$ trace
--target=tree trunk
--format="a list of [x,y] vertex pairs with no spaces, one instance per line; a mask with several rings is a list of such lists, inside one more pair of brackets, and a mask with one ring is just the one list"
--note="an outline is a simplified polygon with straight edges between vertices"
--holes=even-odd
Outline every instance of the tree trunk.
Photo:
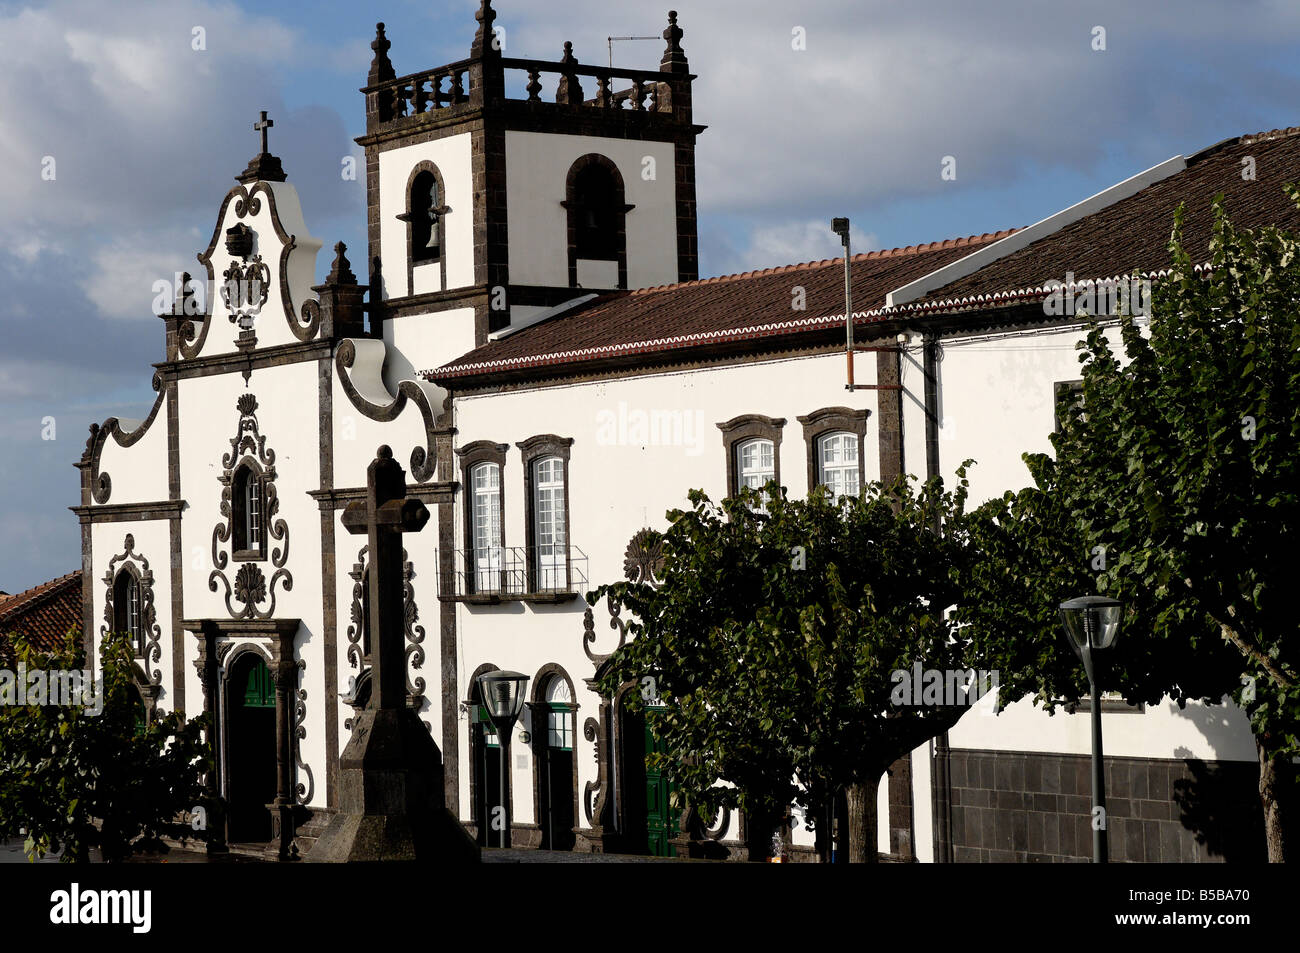
[[846,790],[849,836],[849,863],[874,863],[878,861],[877,834],[877,800],[880,775],[876,774],[871,781],[849,785]]
[[1260,762],[1259,792],[1263,811],[1264,827],[1269,863],[1286,863],[1286,809],[1294,778],[1286,759],[1280,757],[1266,758],[1262,746],[1257,745]]

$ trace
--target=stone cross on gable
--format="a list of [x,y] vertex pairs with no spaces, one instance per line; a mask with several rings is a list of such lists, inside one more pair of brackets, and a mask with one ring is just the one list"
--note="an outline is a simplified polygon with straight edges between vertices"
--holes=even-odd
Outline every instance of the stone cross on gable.
[[367,534],[370,558],[368,578],[370,611],[367,623],[376,650],[372,655],[372,706],[382,710],[400,709],[406,705],[406,675],[403,576],[403,533],[421,531],[430,518],[429,510],[418,499],[406,498],[405,471],[393,457],[391,448],[385,445],[378,448],[377,456],[368,467],[367,500],[353,502],[343,511],[342,522],[351,534]]
[[253,127],[255,131],[259,131],[261,136],[261,154],[269,154],[268,145],[268,136],[267,129],[274,126],[274,121],[267,118],[267,111],[263,110],[260,113],[260,120],[254,123]]

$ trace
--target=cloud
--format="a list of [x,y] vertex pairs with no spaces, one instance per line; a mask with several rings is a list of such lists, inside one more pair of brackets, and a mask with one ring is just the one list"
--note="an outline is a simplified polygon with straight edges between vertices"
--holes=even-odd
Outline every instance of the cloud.
[[[177,273],[198,271],[186,250],[202,240],[196,229],[174,230],[162,236],[132,234],[95,248],[90,253],[91,268],[79,279],[79,286],[105,317],[128,320],[151,319],[154,314],[155,282],[165,281],[174,289]],[[169,302],[176,296],[174,290],[164,298]],[[150,328],[156,332],[159,326],[154,320]]]
[[[783,220],[810,210],[842,209],[837,215],[959,188],[994,188],[1030,181],[1047,170],[1091,171],[1117,150],[1134,155],[1133,171],[1220,138],[1224,104],[1236,106],[1237,133],[1257,131],[1255,123],[1300,101],[1300,78],[1278,68],[1290,60],[1300,25],[1300,4],[1257,1],[1228,7],[1214,0],[1185,0],[1172,12],[1123,0],[1043,4],[1040,0],[1008,0],[998,4],[948,0],[903,4],[876,0],[834,0],[792,5],[782,0],[683,2],[678,5],[690,67],[699,74],[694,91],[694,119],[711,127],[699,139],[698,188],[702,213],[746,214]],[[580,0],[501,15],[512,29],[513,55],[558,58],[558,30],[583,62],[605,64],[607,34],[657,34],[664,26],[656,17],[625,12],[600,0]],[[662,46],[650,42],[618,45],[615,65],[656,68]],[[957,182],[940,179],[941,160],[957,158]],[[1107,50],[1092,50],[1092,28],[1106,27]],[[794,49],[795,29],[804,31],[807,49]]]

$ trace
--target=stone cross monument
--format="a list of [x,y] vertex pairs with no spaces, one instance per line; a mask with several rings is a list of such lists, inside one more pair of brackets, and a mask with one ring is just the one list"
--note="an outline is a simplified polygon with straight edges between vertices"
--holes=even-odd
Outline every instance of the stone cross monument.
[[420,531],[429,519],[429,511],[418,499],[406,498],[405,473],[388,446],[382,446],[368,469],[367,500],[350,503],[341,520],[352,534],[368,534],[371,569],[369,576],[370,629],[374,642],[371,703],[358,715],[349,741],[341,755],[340,811],[304,859],[310,862],[434,861],[477,862],[480,850],[445,804],[441,753],[416,712],[407,706],[403,615],[402,534]]

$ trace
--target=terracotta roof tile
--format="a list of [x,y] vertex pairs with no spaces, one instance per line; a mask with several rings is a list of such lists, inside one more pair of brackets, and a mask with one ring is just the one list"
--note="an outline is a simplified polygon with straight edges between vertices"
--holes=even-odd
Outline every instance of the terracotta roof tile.
[[[604,357],[690,348],[717,342],[793,335],[843,324],[843,259],[831,259],[604,295],[582,307],[484,345],[441,368],[426,373],[434,379],[470,376],[505,368],[523,368],[575,363]],[[1010,234],[1012,230],[854,255],[853,288],[855,315],[882,306],[887,291],[960,257],[970,250]],[[804,288],[804,310],[793,310],[795,288]]]
[[42,584],[26,591],[10,596],[0,603],[0,664],[7,665],[12,661],[12,649],[8,641],[9,634],[21,633],[41,651],[51,651],[62,646],[67,632],[81,627],[82,600],[82,573],[77,571]]

